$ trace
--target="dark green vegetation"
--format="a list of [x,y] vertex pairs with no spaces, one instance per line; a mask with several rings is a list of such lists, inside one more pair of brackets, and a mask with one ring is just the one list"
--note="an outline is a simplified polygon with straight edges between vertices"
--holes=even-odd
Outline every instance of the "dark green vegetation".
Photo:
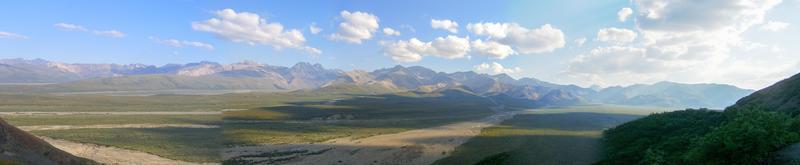
[[81,129],[59,130],[35,131],[31,133],[41,136],[45,136],[60,139],[66,139],[71,141],[104,145],[146,152],[172,159],[194,162],[216,162],[220,161],[220,137],[221,129],[215,128],[149,128],[145,129],[133,128],[122,128],[118,129]]
[[411,129],[431,127],[461,121],[478,119],[491,115],[490,107],[495,105],[491,100],[458,90],[447,90],[442,92],[430,93],[423,93],[407,92],[394,94],[368,95],[349,94],[326,100],[288,95],[280,97],[286,101],[270,106],[239,111],[224,112],[226,145],[278,144],[318,142],[341,137],[365,137],[374,135],[399,132]]
[[657,114],[624,124],[604,132],[605,148],[605,159],[598,164],[758,164],[774,162],[772,153],[790,144],[800,141],[800,126],[800,120],[782,114],[749,109],[733,112],[724,113],[719,111],[699,110],[686,110]]
[[791,77],[778,82],[773,85],[758,91],[737,101],[737,103],[729,108],[730,109],[756,108],[768,111],[775,111],[784,113],[792,116],[796,116],[800,115],[800,73]]
[[[641,119],[629,122],[608,130],[604,132],[604,136],[606,155],[606,159],[599,164],[628,164],[644,161],[647,154],[659,154],[661,160],[681,160],[682,156],[689,151],[691,143],[701,137],[723,121],[724,116],[720,112],[704,110],[685,110],[679,111],[654,114]],[[647,164],[653,162],[641,162]]]
[[604,132],[605,158],[597,164],[765,164],[786,163],[790,161],[796,162],[797,156],[787,156],[780,153],[794,153],[797,147],[786,147],[800,141],[800,118],[797,110],[800,106],[799,98],[800,90],[800,76],[795,75],[774,85],[756,92],[738,101],[735,105],[728,107],[725,111],[695,110],[687,110],[656,114],[624,124]]
[[600,137],[603,130],[624,122],[638,118],[643,114],[663,111],[662,109],[643,107],[634,107],[599,105],[587,106],[557,107],[529,110],[496,126],[483,129],[481,134],[471,139],[466,143],[460,146],[448,157],[439,160],[434,164],[529,164],[533,162],[540,164],[589,164],[599,159],[601,151]]

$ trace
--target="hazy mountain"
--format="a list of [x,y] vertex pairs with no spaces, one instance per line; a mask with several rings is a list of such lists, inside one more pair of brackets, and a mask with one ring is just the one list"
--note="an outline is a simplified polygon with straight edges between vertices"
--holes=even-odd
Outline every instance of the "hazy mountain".
[[19,59],[0,60],[0,83],[66,83],[48,87],[68,87],[83,91],[92,88],[99,90],[115,89],[120,90],[140,90],[183,89],[292,89],[315,88],[334,80],[340,75],[342,71],[325,69],[320,64],[299,63],[291,67],[270,66],[250,61],[231,64],[222,64],[204,61],[199,63],[177,64],[171,64],[160,66],[137,64],[120,65],[116,64],[71,64],[47,61],[40,59],[31,60]]
[[683,108],[712,108],[721,109],[735,103],[738,99],[747,95],[753,92],[753,90],[739,88],[734,86],[721,84],[685,84],[670,82],[659,82],[651,85],[640,84],[623,87],[616,86],[603,89],[590,97],[591,101],[595,102],[630,105],[644,105]]
[[0,119],[0,149],[2,150],[2,154],[0,154],[0,160],[7,160],[0,164],[4,164],[8,163],[15,164],[41,164],[45,165],[54,164],[100,164],[88,159],[78,157],[56,148],[42,140],[5,122],[4,120]]
[[207,61],[184,64],[169,64],[161,66],[138,64],[71,64],[42,60],[6,59],[0,61],[0,83],[59,83],[48,85],[29,87],[7,86],[0,91],[11,92],[29,92],[121,91],[136,90],[288,90],[304,89],[332,92],[339,90],[346,92],[356,91],[371,93],[380,93],[402,91],[432,92],[456,88],[462,88],[479,95],[508,97],[532,101],[541,104],[609,103],[614,104],[659,106],[670,107],[698,107],[721,108],[732,104],[738,99],[753,91],[728,85],[714,84],[684,84],[668,82],[661,82],[650,85],[634,85],[625,87],[593,88],[584,88],[573,85],[562,85],[539,80],[534,78],[523,78],[517,79],[505,74],[490,75],[470,71],[449,73],[439,72],[420,66],[403,67],[399,65],[370,72],[364,71],[354,71],[346,72],[334,69],[326,69],[322,65],[300,62],[290,67],[274,66],[248,61],[230,64],[221,64]]

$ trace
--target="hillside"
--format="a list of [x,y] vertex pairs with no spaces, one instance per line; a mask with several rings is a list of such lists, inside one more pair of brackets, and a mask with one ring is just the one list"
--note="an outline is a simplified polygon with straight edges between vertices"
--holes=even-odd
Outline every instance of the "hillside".
[[736,104],[728,108],[730,109],[753,108],[759,108],[770,111],[776,111],[786,113],[792,116],[797,116],[800,112],[800,74],[796,74],[796,75],[780,81],[771,86],[757,91],[750,95],[743,98],[736,102]]
[[604,132],[604,159],[597,164],[791,164],[800,161],[796,155],[790,155],[798,152],[798,147],[787,147],[800,141],[800,119],[793,117],[797,115],[800,81],[796,80],[800,77],[796,75],[754,93],[741,99],[734,105],[729,107],[723,112],[704,109],[697,110],[691,109],[655,114],[615,127]]
[[0,155],[0,160],[7,160],[11,162],[0,161],[0,164],[12,163],[25,164],[95,164],[99,164],[90,160],[74,156],[66,152],[56,148],[44,141],[5,122],[4,120],[0,119],[0,144],[2,152]]

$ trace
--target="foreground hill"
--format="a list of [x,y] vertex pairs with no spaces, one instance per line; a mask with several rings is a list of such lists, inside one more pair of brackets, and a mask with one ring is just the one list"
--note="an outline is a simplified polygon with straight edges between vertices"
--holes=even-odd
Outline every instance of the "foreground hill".
[[655,114],[615,127],[604,132],[604,159],[597,164],[795,164],[800,163],[797,154],[800,147],[786,147],[800,141],[800,119],[795,117],[800,106],[797,101],[800,85],[799,76],[795,75],[741,99],[734,105],[729,107],[723,112],[704,109],[697,110],[691,109]]
[[0,150],[3,152],[0,155],[0,164],[4,164],[8,163],[15,164],[40,164],[44,165],[53,164],[98,164],[90,160],[74,156],[64,151],[57,149],[46,142],[5,122],[4,120],[0,119]]
[[759,108],[770,111],[776,111],[788,114],[792,116],[797,116],[800,112],[800,74],[798,74],[778,82],[773,85],[758,91],[737,101],[736,104],[730,107],[731,109],[748,108],[752,107]]

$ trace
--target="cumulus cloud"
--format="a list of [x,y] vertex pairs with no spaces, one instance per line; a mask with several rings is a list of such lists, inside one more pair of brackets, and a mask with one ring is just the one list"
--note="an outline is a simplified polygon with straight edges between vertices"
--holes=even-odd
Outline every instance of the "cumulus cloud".
[[453,35],[445,37],[439,37],[429,42],[423,42],[416,38],[411,39],[406,41],[402,40],[387,43],[383,43],[384,49],[383,51],[385,55],[389,56],[394,60],[398,62],[415,62],[421,60],[423,56],[434,56],[449,59],[465,58],[466,53],[470,51],[470,43],[468,37],[461,38]]
[[282,24],[275,22],[270,22],[256,14],[247,12],[237,12],[232,9],[225,9],[214,12],[216,17],[203,21],[191,23],[194,30],[213,33],[218,36],[237,43],[246,43],[252,45],[258,44],[271,46],[275,49],[292,48],[302,50],[312,54],[321,54],[320,50],[305,45],[306,40],[300,30],[296,29],[285,29]]
[[457,22],[450,20],[445,19],[441,20],[433,19],[431,21],[431,27],[434,29],[442,29],[447,31],[451,33],[456,33],[458,32],[458,28],[459,26]]
[[489,56],[498,59],[503,59],[510,55],[516,54],[516,52],[511,48],[512,47],[507,45],[501,44],[495,41],[483,41],[479,39],[478,40],[472,41],[471,44],[473,50],[480,54]]
[[[768,74],[767,69],[755,69],[754,67],[769,68],[776,64],[749,62],[767,58],[757,58],[746,60],[745,55],[735,53],[747,48],[751,43],[742,38],[741,34],[756,25],[763,24],[766,12],[782,1],[778,0],[714,0],[708,1],[634,0],[637,14],[631,15],[637,19],[636,24],[637,37],[622,37],[631,39],[607,39],[611,41],[636,41],[609,47],[599,47],[578,56],[570,62],[567,73],[571,76],[576,78],[575,82],[593,82],[611,84],[639,83],[666,80],[689,82],[696,82],[700,81],[709,82],[730,83],[746,86],[759,86],[755,84],[738,83],[758,76],[744,78],[746,72],[731,66],[735,65],[758,70],[765,70],[759,74]],[[602,37],[598,31],[598,41]],[[734,81],[732,77],[742,78]],[[626,32],[630,36],[635,33]]]
[[682,0],[678,1],[668,0],[636,0],[637,12],[642,13],[637,16],[638,25],[642,28],[656,31],[675,32],[700,31],[708,31],[726,29],[737,31],[745,30],[751,26],[762,22],[765,12],[781,2],[781,0],[722,0],[692,1]]
[[667,64],[657,60],[651,60],[648,58],[647,49],[634,47],[612,46],[610,47],[600,47],[593,49],[588,54],[583,54],[578,56],[570,62],[571,64],[568,69],[572,72],[597,74],[614,73],[624,72],[625,73],[646,73],[654,71],[658,71],[664,69],[672,69]]
[[553,51],[556,49],[564,47],[565,43],[564,34],[560,29],[555,28],[549,24],[542,25],[541,27],[533,29],[529,29],[521,26],[515,23],[471,23],[467,25],[467,30],[477,35],[490,37],[487,40],[496,41],[499,43],[512,46],[516,52],[523,54],[544,53]]
[[345,10],[345,11],[340,12],[340,17],[344,20],[339,25],[339,31],[331,35],[331,39],[344,41],[350,43],[361,44],[363,40],[371,39],[379,27],[379,21],[378,17],[372,14],[364,12],[350,12]]
[[625,7],[627,8],[623,8],[617,13],[618,17],[618,20],[621,22],[626,22],[627,18],[632,14],[633,14],[633,10],[630,8]]
[[147,37],[151,40],[157,43],[167,45],[173,47],[179,48],[188,47],[193,47],[202,48],[208,50],[212,50],[214,49],[213,45],[206,43],[195,41],[180,40],[174,39],[160,39],[156,37]]
[[91,30],[82,26],[73,24],[65,23],[58,23],[53,26],[59,29],[67,31],[86,32],[90,32],[93,34],[100,36],[115,38],[120,38],[125,37],[125,33],[122,32],[117,30]]
[[315,25],[317,24],[315,23],[311,23],[313,24],[309,25],[309,31],[313,34],[317,34],[323,30]]
[[583,37],[582,38],[578,38],[574,40],[574,42],[578,47],[582,47],[585,43],[587,40],[587,38]]
[[636,39],[637,35],[634,31],[628,29],[616,28],[602,28],[604,29],[600,29],[597,33],[597,40],[603,42],[613,43],[618,44],[623,44],[632,42]]
[[790,24],[785,22],[775,21],[769,21],[761,26],[761,28],[762,30],[774,32],[783,30],[783,29],[787,28]]
[[391,28],[383,28],[383,30],[382,30],[385,35],[392,36],[398,36],[402,34],[398,31]]
[[496,62],[488,63],[485,62],[483,63],[475,66],[475,70],[479,72],[498,74],[504,73],[508,74],[521,72],[521,68],[517,67],[509,68],[507,68],[500,64]]
[[28,37],[20,34],[13,33],[0,31],[0,38],[15,39],[28,39]]

